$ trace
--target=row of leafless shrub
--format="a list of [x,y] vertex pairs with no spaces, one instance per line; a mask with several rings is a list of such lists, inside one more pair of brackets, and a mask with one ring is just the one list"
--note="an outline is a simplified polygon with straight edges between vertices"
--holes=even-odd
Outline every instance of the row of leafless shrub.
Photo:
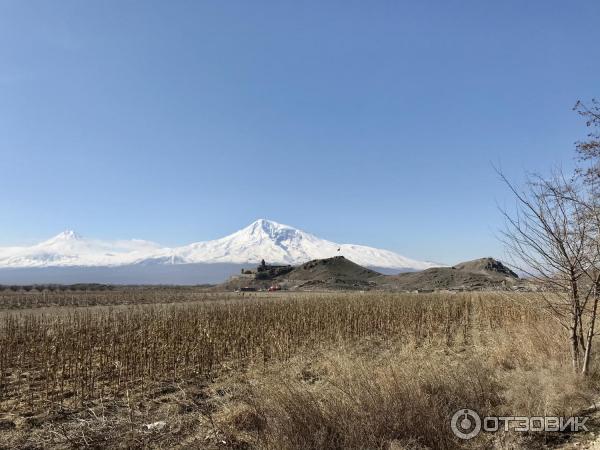
[[56,307],[75,307],[129,305],[196,302],[204,300],[213,300],[228,299],[230,295],[215,293],[209,293],[201,289],[179,287],[175,288],[166,287],[162,288],[116,288],[109,285],[105,290],[99,289],[78,289],[79,284],[71,286],[54,286],[28,290],[21,286],[14,286],[15,290],[10,289],[0,290],[0,310],[17,310]]

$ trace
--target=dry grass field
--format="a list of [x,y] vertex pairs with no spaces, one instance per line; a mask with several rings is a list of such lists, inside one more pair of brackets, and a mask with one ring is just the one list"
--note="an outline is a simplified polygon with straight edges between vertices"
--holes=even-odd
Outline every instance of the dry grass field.
[[468,293],[402,294],[368,293],[340,293],[214,294],[192,289],[134,289],[93,292],[0,292],[0,448],[251,448],[266,449],[379,448],[384,449],[531,448],[557,444],[563,436],[507,432],[482,434],[472,441],[461,441],[451,433],[449,419],[458,408],[470,407],[483,415],[571,415],[595,402],[600,380],[596,370],[585,382],[571,373],[566,332],[546,314],[533,294]]

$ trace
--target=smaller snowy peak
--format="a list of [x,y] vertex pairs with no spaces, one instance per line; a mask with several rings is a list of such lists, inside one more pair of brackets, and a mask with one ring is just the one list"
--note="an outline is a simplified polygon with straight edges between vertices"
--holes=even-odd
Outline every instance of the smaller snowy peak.
[[76,232],[72,230],[66,230],[44,242],[48,243],[59,242],[76,241],[84,239],[81,235]]
[[51,238],[35,245],[27,247],[10,247],[0,248],[0,267],[24,267],[79,266],[112,266],[130,264],[142,258],[149,257],[161,247],[151,242],[139,240],[119,241],[104,241],[85,238],[72,230],[66,230]]

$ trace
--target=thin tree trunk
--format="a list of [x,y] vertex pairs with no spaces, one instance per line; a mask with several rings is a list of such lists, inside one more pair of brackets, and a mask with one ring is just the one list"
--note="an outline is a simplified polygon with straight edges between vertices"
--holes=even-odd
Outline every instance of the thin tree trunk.
[[575,313],[573,313],[572,322],[570,329],[571,352],[572,358],[572,363],[574,371],[577,372],[579,371],[579,351],[577,331],[577,317]]
[[572,360],[573,369],[576,373],[580,371],[580,334],[578,333],[581,320],[581,315],[579,307],[579,295],[577,283],[572,271],[571,272],[571,278],[570,282],[571,286],[571,317],[570,336]]
[[595,285],[594,292],[594,298],[590,323],[588,330],[587,339],[584,358],[582,372],[584,376],[588,375],[589,371],[589,367],[591,356],[592,341],[594,334],[595,323],[597,312],[597,308],[599,299],[598,284]]
[[586,341],[583,329],[584,329],[583,316],[584,316],[582,308],[578,306],[578,336],[580,351],[584,353],[586,352]]

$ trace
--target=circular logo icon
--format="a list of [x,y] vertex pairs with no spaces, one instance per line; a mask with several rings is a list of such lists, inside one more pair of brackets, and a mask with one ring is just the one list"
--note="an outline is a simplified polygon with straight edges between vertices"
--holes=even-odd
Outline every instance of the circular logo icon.
[[468,440],[477,436],[481,430],[481,419],[477,412],[469,409],[460,409],[452,416],[451,423],[451,427],[454,434],[461,439]]

